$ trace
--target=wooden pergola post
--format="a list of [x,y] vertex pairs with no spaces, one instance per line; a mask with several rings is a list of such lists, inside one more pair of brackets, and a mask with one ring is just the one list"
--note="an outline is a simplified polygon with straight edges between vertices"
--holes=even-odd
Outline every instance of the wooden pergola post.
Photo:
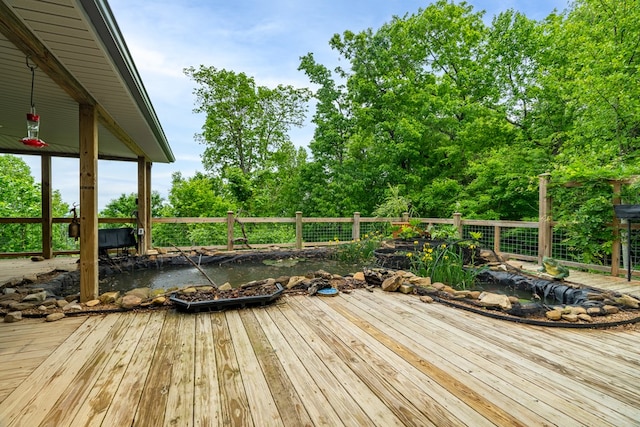
[[42,230],[42,246],[43,256],[45,259],[49,259],[53,258],[52,219],[52,196],[51,184],[52,178],[51,159],[51,155],[45,154],[41,156],[41,214],[42,220],[41,224]]
[[551,176],[548,172],[543,174],[539,175],[539,213],[538,236],[538,265],[542,264],[543,257],[547,256],[551,256],[551,200],[548,194],[548,184]]
[[146,238],[145,236],[148,231],[148,222],[149,198],[147,192],[148,188],[147,181],[147,170],[146,159],[141,156],[138,159],[138,181],[137,214],[137,228],[136,232],[138,237],[138,255],[145,255],[147,251]]
[[98,191],[97,187],[98,161],[98,132],[96,107],[93,105],[79,104],[79,140],[80,162],[80,256],[80,301],[85,302],[97,298],[99,289],[98,284],[98,232],[97,197]]
[[355,212],[353,218],[352,236],[352,240],[356,241],[360,240],[360,212]]

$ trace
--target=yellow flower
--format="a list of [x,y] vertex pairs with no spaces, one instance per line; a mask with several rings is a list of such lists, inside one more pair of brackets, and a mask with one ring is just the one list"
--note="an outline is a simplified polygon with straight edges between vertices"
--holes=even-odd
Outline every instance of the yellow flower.
[[413,245],[414,243],[414,245],[418,245],[418,241],[414,241]]
[[408,257],[412,257],[414,255],[410,252],[409,252],[405,255]]

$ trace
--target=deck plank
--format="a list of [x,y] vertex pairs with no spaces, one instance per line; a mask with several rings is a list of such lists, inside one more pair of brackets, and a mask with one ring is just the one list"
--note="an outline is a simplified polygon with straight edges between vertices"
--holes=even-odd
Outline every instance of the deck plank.
[[[342,313],[328,308],[339,298],[332,298],[322,302],[316,298],[310,306],[317,306],[326,322],[332,322],[336,329],[346,322],[351,322],[356,328],[349,328],[350,337],[341,330],[339,334],[345,345],[357,350],[359,357],[371,364],[371,371],[365,371],[360,374],[364,381],[371,381],[379,376],[379,384],[374,387],[379,393],[388,392],[388,395],[381,395],[388,407],[397,409],[396,415],[404,416],[403,422],[408,425],[457,425],[468,424],[481,426],[487,423],[486,419],[470,410],[469,406],[423,372],[410,368],[411,356],[401,344],[395,341],[395,335],[384,335],[385,344],[381,339],[384,334],[377,335],[366,323],[346,312]],[[411,396],[410,404],[404,403],[397,398],[398,394]],[[413,406],[419,412],[412,415],[402,413]],[[425,360],[421,359],[419,363],[430,364]],[[456,408],[448,412],[447,408]],[[358,345],[349,345],[356,342]]]
[[[269,310],[271,317],[278,327],[287,341],[296,345],[296,354],[328,401],[340,418],[343,425],[370,425],[374,422],[361,407],[350,397],[350,391],[345,389],[342,378],[336,378],[331,366],[325,365],[324,360],[315,353],[305,340],[298,328],[298,324],[294,325],[289,322],[284,314],[292,311],[289,304],[278,306],[278,310]],[[314,334],[313,339],[323,338]]]
[[238,363],[242,368],[242,380],[244,389],[252,416],[253,423],[257,426],[283,426],[283,424],[272,394],[265,391],[270,389],[263,372],[257,359],[257,356],[246,332],[238,311],[227,311],[225,315],[231,336]]
[[151,317],[150,312],[138,315],[129,314],[130,322],[126,335],[115,346],[104,368],[97,378],[89,394],[79,407],[73,418],[68,421],[64,420],[58,425],[67,425],[72,426],[76,425],[89,426],[100,425],[113,398],[125,374],[126,369],[134,355],[137,346],[143,339],[143,335]]
[[[454,310],[455,316],[448,316],[442,320],[434,316],[424,317],[433,323],[434,327],[442,328],[454,337],[462,339],[470,334],[477,337],[476,345],[468,349],[486,357],[490,357],[483,348],[494,345],[502,347],[499,354],[508,359],[500,364],[504,369],[511,370],[522,378],[548,387],[551,392],[556,391],[564,396],[558,403],[563,404],[565,399],[579,402],[583,412],[571,416],[588,418],[599,417],[605,422],[622,425],[629,422],[629,415],[637,414],[639,410],[609,395],[613,388],[607,384],[590,381],[590,377],[594,372],[581,369],[574,358],[561,356],[563,341],[557,340],[542,339],[540,332],[548,329],[516,324],[511,328],[502,322],[499,334],[496,330],[495,320],[458,312],[451,308],[435,306],[440,310]],[[395,295],[391,298],[401,298],[404,304],[415,306],[422,304],[417,299],[405,296],[401,297]]]
[[[76,362],[88,355],[96,341],[103,334],[108,333],[109,329],[117,320],[117,316],[98,316],[85,318],[82,324],[41,364],[0,404],[0,413],[5,427],[25,425],[38,425],[39,421],[26,424],[21,420],[36,418],[42,418],[50,408],[52,401],[52,396],[57,396],[60,390],[66,388],[68,379],[75,366],[69,363],[71,357]],[[99,328],[104,320],[105,328]],[[39,398],[41,396],[49,396],[45,399]],[[42,394],[45,389],[49,394]]]
[[316,426],[339,426],[344,425],[339,417],[296,353],[297,343],[287,341],[269,313],[278,308],[272,307],[262,310],[253,310],[256,317],[260,323],[272,347],[277,354],[284,369],[305,406],[306,410]]
[[[179,342],[178,334],[181,315],[175,312],[168,312],[165,317],[163,325],[152,359],[147,356],[150,361],[150,366],[142,394],[135,415],[133,426],[159,426],[164,424],[165,416],[165,409],[167,404],[169,388],[171,384],[172,370],[175,357],[175,348]],[[136,402],[131,402],[128,410],[133,411],[134,407],[130,406]]]
[[295,389],[282,364],[278,358],[278,354],[270,344],[264,331],[258,321],[253,310],[240,310],[239,314],[260,366],[265,377],[283,424],[289,426],[312,427],[313,423],[306,410],[304,404]]
[[211,315],[208,313],[200,313],[196,315],[195,349],[194,398],[194,425],[201,427],[214,427],[222,424],[221,407],[221,397],[219,392],[215,345],[215,340],[211,320]]
[[[327,342],[323,339],[317,339],[318,335],[309,322],[301,317],[296,310],[281,310],[291,324],[299,331],[301,336],[318,356],[324,366],[318,368],[331,371],[351,395],[358,396],[356,402],[370,418],[372,425],[389,426],[404,425],[402,422],[368,386],[336,352],[331,342]],[[326,329],[328,325],[322,321],[318,327]]]
[[[53,404],[51,409],[40,423],[42,427],[52,427],[68,425],[74,417],[80,405],[89,394],[118,344],[125,336],[131,324],[132,316],[119,315],[118,320],[110,329],[108,334],[94,344],[92,351],[86,358],[78,360],[80,364],[76,365],[75,375],[70,380],[67,387],[62,393],[59,399]],[[74,363],[71,359],[68,363]]]
[[[409,312],[410,318],[397,323],[400,327],[395,327],[388,319],[394,319],[393,310],[393,299],[387,298],[382,302],[374,300],[367,295],[357,294],[345,301],[345,308],[377,325],[386,325],[395,329],[397,339],[411,349],[436,363],[448,372],[456,374],[456,378],[467,382],[469,387],[484,395],[490,395],[492,401],[533,425],[552,420],[564,425],[569,425],[576,422],[554,406],[558,398],[548,389],[540,387],[534,382],[528,381],[504,366],[510,362],[502,357],[503,348],[499,346],[488,346],[472,335],[452,335],[443,327],[430,327],[419,311]],[[482,383],[465,381],[467,376],[477,379]],[[425,309],[435,306],[422,304]],[[460,311],[453,309],[453,316]],[[403,310],[407,308],[399,302]],[[431,314],[425,312],[424,316]],[[506,396],[499,398],[501,394]]]
[[238,426],[245,425],[253,425],[248,401],[242,381],[241,368],[238,362],[233,345],[231,336],[226,319],[225,315],[222,311],[221,313],[212,313],[211,318],[213,330],[213,334],[215,338],[215,357],[218,380],[218,388],[220,393],[222,405],[221,408],[222,424]]
[[195,360],[195,327],[196,321],[195,316],[180,315],[177,329],[172,332],[176,335],[175,347],[172,349],[173,359],[170,376],[171,383],[168,387],[166,409],[164,417],[164,424],[185,427],[191,427],[193,424]]
[[[135,346],[135,351],[128,363],[119,383],[108,382],[101,392],[89,401],[89,405],[95,405],[96,410],[91,418],[91,425],[116,426],[129,426],[133,424],[142,395],[146,386],[148,377],[153,367],[154,356],[161,341],[160,337],[166,320],[166,311],[152,312],[149,321],[145,326],[140,339]],[[77,416],[74,422],[78,426],[84,425],[84,420]],[[126,357],[123,357],[123,363],[126,363]],[[103,411],[107,405],[106,412]],[[109,401],[110,396],[114,397]]]

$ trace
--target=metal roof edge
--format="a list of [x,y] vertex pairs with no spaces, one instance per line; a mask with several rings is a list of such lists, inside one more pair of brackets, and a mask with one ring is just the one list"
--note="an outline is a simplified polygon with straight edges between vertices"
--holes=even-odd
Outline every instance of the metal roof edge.
[[106,0],[78,0],[113,61],[121,75],[135,101],[140,109],[157,140],[168,161],[174,162],[175,158],[150,99],[124,40],[111,9]]

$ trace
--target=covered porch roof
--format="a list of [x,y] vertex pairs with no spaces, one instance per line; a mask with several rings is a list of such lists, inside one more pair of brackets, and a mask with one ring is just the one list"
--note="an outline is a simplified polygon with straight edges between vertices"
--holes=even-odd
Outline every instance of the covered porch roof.
[[[44,154],[78,157],[80,152],[79,133],[79,105],[96,106],[98,122],[98,156],[102,159],[133,160],[143,158],[149,162],[169,163],[176,160],[109,6],[105,0],[53,0],[45,2],[32,0],[0,0],[0,94],[0,153],[25,154]],[[31,71],[27,65],[27,56],[29,65],[36,65],[33,103],[40,118],[40,137],[50,146],[39,149],[23,145],[19,140],[26,135],[26,113],[30,110],[31,84]]]

